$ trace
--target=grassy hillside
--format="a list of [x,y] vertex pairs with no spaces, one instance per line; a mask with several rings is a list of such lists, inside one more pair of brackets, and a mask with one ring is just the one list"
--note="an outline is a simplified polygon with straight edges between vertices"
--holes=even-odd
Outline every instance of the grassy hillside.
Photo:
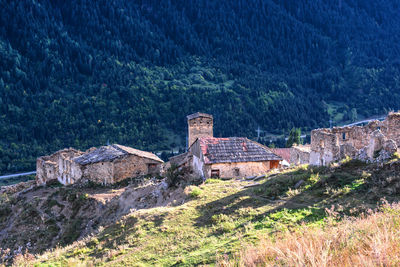
[[[112,143],[118,143],[152,151],[160,151],[185,146],[185,116],[197,110],[215,115],[215,135],[220,136],[255,136],[257,127],[274,134],[286,134],[295,126],[305,130],[329,125],[329,119],[348,121],[358,116],[367,117],[398,108],[400,100],[399,84],[400,28],[400,7],[396,0],[367,1],[363,0],[282,1],[264,0],[221,1],[215,0],[175,1],[107,0],[95,1],[34,1],[30,0],[12,1],[0,0],[1,15],[0,20],[0,137],[0,173],[34,169],[35,157],[71,146],[82,149]],[[181,140],[178,144],[170,139]]]
[[[267,252],[264,248],[268,248],[277,242],[277,247],[282,247],[281,237],[289,238],[291,232],[298,233],[297,239],[303,235],[312,235],[311,229],[316,229],[316,235],[334,227],[343,227],[340,222],[346,217],[352,218],[381,206],[383,196],[390,203],[398,200],[400,190],[398,177],[396,173],[400,168],[398,158],[381,166],[351,161],[329,168],[313,168],[303,167],[289,170],[279,174],[271,174],[260,181],[232,180],[225,181],[210,179],[201,186],[190,186],[159,206],[132,206],[123,217],[114,217],[116,221],[98,225],[93,232],[81,235],[81,240],[66,246],[62,246],[38,256],[27,254],[18,258],[15,264],[35,264],[41,266],[60,266],[85,264],[123,266],[131,265],[136,266],[164,265],[189,266],[200,264],[230,263],[241,262],[240,255],[245,258],[252,253],[259,250],[253,258],[256,263],[266,253],[271,256],[281,252]],[[152,194],[148,194],[145,199],[128,202],[104,202],[106,206],[111,205],[116,214],[124,214],[118,211],[133,203],[154,203],[149,200]],[[282,251],[286,258],[274,262],[279,265],[289,264],[290,252]],[[99,201],[100,192],[90,192],[87,198]],[[396,208],[390,215],[394,223],[400,223]],[[257,249],[244,249],[247,247],[260,244],[261,239],[266,245]],[[354,239],[354,247],[360,242],[368,242]],[[128,199],[117,194],[116,199]],[[324,240],[331,240],[329,233]],[[268,262],[275,261],[268,256]],[[296,189],[294,186],[303,181]]]

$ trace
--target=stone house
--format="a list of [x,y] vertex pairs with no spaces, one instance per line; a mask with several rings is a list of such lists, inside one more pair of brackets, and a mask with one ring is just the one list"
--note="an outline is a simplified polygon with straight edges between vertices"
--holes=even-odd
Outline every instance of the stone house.
[[311,142],[310,165],[327,165],[331,162],[338,161],[347,157],[356,158],[365,161],[371,161],[382,160],[390,157],[397,150],[400,143],[400,113],[389,113],[387,117],[384,121],[372,121],[364,126],[353,126],[318,129],[311,131]]
[[227,178],[253,176],[264,174],[270,170],[278,167],[282,158],[273,153],[267,148],[260,144],[243,137],[213,138],[215,137],[199,137],[192,145],[189,150],[193,158],[192,162],[194,172],[205,179],[213,177],[218,178]]
[[187,116],[188,124],[189,147],[186,153],[170,158],[171,164],[175,164],[181,167],[187,167],[193,175],[201,177],[205,179],[213,177],[220,178],[227,178],[253,176],[265,173],[274,168],[279,168],[282,158],[275,154],[268,148],[258,143],[243,137],[239,137],[217,138],[213,137],[213,128],[212,116],[204,113],[196,113],[191,115]]
[[[163,161],[155,155],[155,154],[120,145],[115,144],[113,145],[105,146],[95,149],[91,149],[84,153],[76,150],[75,154],[71,153],[68,157],[58,155],[62,154],[58,152],[50,156],[39,158],[37,162],[42,162],[42,158],[49,157],[53,159],[52,163],[46,165],[37,164],[37,175],[36,180],[38,184],[42,184],[50,180],[56,179],[61,183],[65,185],[75,183],[79,181],[92,181],[96,183],[107,184],[112,184],[128,178],[151,174],[154,175],[160,173],[162,167]],[[52,175],[48,175],[48,169],[52,170]]]
[[130,147],[114,144],[115,145],[104,146],[84,155],[74,158],[74,164],[78,166],[79,171],[77,171],[75,180],[80,179],[84,179],[103,184],[112,184],[128,178],[151,174],[154,175],[160,173],[163,162],[159,157],[152,153],[135,149]]

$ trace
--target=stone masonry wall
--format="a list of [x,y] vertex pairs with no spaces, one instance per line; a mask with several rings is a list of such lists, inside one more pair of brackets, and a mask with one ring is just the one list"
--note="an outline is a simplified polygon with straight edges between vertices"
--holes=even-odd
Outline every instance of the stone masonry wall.
[[114,169],[113,162],[100,162],[96,163],[89,164],[82,166],[82,177],[83,179],[93,181],[94,183],[105,184],[112,184],[113,182],[113,171]]
[[64,167],[64,161],[71,161],[72,158],[83,154],[84,152],[70,148],[71,149],[64,149],[56,152],[51,155],[41,157],[37,159],[36,168],[36,183],[40,185],[40,184],[44,184],[48,181],[57,179],[61,182],[63,181],[62,176],[63,178],[65,172]]
[[[211,170],[219,170],[220,174],[220,178],[233,178],[253,176],[265,174],[267,172],[271,169],[271,161],[263,161],[261,162],[240,162],[208,164],[204,166],[204,174],[205,178],[211,178]],[[276,164],[276,166],[280,163]]]
[[200,117],[189,120],[188,121],[188,147],[189,147],[194,143],[197,138],[204,137],[213,137],[213,118]]
[[134,155],[128,155],[128,156],[118,159],[114,161],[114,171],[113,176],[114,174],[113,182],[115,183],[121,181],[125,179],[142,175],[153,174],[160,174],[162,164],[160,162],[150,159],[141,157]]
[[347,157],[356,158],[366,161],[373,161],[379,154],[383,150],[392,153],[397,150],[397,148],[400,144],[400,113],[390,113],[384,121],[373,121],[364,126],[340,127],[313,130],[311,133],[311,141],[310,164],[315,165],[326,165],[333,161],[337,161]]
[[290,151],[290,163],[296,165],[308,164],[310,161],[310,156],[311,146],[309,145],[296,145],[292,147]]

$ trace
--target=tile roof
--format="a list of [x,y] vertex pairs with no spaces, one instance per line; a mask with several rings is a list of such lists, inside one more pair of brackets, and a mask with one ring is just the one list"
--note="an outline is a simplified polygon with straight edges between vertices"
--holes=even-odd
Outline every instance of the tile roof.
[[218,163],[241,162],[270,161],[268,160],[282,160],[282,158],[275,154],[268,148],[258,143],[242,137],[217,138],[211,137],[203,137],[198,139],[200,143],[200,147],[206,164]]
[[200,117],[204,117],[213,119],[213,116],[209,114],[197,112],[192,114],[187,116],[188,121],[189,120]]
[[152,153],[143,151],[128,147],[116,144],[105,146],[98,148],[93,151],[80,156],[73,159],[76,163],[84,165],[101,162],[108,162],[121,157],[129,154],[151,159],[156,161],[163,162],[159,157]]
[[270,150],[277,155],[278,155],[288,162],[289,164],[290,162],[290,154],[291,148],[271,148]]

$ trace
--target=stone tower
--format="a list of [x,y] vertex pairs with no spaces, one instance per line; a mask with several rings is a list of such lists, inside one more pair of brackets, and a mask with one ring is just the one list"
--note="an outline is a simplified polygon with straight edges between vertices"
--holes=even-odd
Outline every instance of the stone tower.
[[187,116],[188,126],[188,147],[189,147],[195,142],[197,138],[204,137],[213,137],[213,116],[208,114],[198,112]]

